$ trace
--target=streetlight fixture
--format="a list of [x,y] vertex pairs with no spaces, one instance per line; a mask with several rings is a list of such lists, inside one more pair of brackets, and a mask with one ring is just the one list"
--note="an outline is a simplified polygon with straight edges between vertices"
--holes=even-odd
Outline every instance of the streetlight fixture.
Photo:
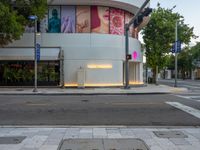
[[37,87],[37,52],[36,41],[37,27],[37,21],[38,17],[36,15],[32,15],[28,17],[30,18],[29,19],[34,21],[34,66],[35,74],[34,83],[34,87],[33,92],[38,92]]

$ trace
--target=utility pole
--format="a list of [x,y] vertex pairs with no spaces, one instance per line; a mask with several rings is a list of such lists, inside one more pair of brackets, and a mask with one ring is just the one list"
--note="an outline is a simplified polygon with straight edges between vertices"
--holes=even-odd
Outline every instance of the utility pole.
[[130,88],[129,85],[129,58],[127,57],[129,53],[129,34],[128,36],[129,31],[129,27],[133,24],[133,29],[134,27],[134,22],[138,17],[143,10],[150,1],[151,0],[146,0],[137,12],[133,18],[129,23],[125,25],[125,84],[124,89],[128,89]]
[[177,60],[178,56],[177,48],[178,34],[178,22],[176,19],[175,32],[175,82],[174,87],[177,87],[177,70],[178,58]]
[[127,56],[129,52],[129,35],[128,37],[129,33],[128,35],[129,30],[129,26],[127,29],[128,24],[126,24],[125,27],[125,43],[126,41],[125,46],[125,60],[126,58],[125,63],[125,87],[123,88],[127,89],[131,88],[129,86],[129,58],[128,60]]

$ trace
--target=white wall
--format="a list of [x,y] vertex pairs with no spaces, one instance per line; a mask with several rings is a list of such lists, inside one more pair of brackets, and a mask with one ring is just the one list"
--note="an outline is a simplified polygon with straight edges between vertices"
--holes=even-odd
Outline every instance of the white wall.
[[[64,78],[65,84],[71,84],[77,82],[77,71],[80,67],[84,67],[86,70],[86,84],[108,84],[123,85],[123,62],[125,59],[125,37],[116,35],[104,34],[73,34],[51,33],[43,33],[36,39],[41,45],[41,47],[60,47],[64,52]],[[33,34],[29,33],[25,33],[21,40],[9,45],[9,47],[24,47],[33,46]],[[137,58],[137,60],[130,60],[133,62],[138,62],[142,63],[142,56],[140,43],[137,39],[129,38],[129,45],[130,55],[133,51],[137,51],[140,57]],[[90,64],[106,65],[110,65],[113,67],[104,69],[103,68],[89,69],[86,66]],[[138,77],[140,74],[138,71]],[[140,81],[137,82],[142,82],[141,78]]]
[[114,1],[121,2],[133,5],[134,6],[141,7],[142,5],[145,1],[146,0],[111,0]]
[[136,13],[137,11],[145,1],[146,0],[47,0],[47,3],[50,5],[98,5],[114,7],[123,9],[133,13]]

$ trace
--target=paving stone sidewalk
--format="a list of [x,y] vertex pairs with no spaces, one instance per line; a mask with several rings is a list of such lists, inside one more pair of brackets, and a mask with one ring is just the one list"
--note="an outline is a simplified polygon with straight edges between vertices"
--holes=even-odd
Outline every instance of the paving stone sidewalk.
[[[51,127],[45,128],[26,128],[2,127],[0,130],[0,137],[19,136],[27,136],[20,144],[0,144],[0,150],[57,150],[61,141],[64,139],[123,139],[140,139],[144,141],[148,147],[152,150],[200,150],[200,128],[196,127],[171,127],[167,128],[159,127],[143,127],[145,128],[139,127],[140,128],[134,127],[80,127],[58,128],[49,128]],[[180,131],[186,136],[178,138],[176,137],[168,138],[163,138],[157,137],[154,133],[154,131]]]

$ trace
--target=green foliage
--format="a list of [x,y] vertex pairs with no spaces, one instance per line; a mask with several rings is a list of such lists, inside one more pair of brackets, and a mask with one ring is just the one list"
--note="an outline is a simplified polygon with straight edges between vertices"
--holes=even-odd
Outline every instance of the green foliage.
[[13,40],[16,40],[20,38],[20,36],[23,32],[24,31],[23,26],[20,22],[22,21],[23,23],[23,17],[19,15],[19,17],[16,12],[12,11],[10,11],[8,6],[3,4],[4,3],[0,2],[0,34],[0,46],[6,45],[7,44]]
[[39,19],[39,20],[43,18],[46,12],[47,8],[47,1],[45,0],[17,0],[14,2],[11,0],[1,0],[0,5],[0,47],[1,47],[8,44],[14,40],[15,40],[19,39],[22,34],[23,34],[25,26],[29,24],[30,24],[30,20],[28,20],[28,16],[33,15],[37,15]]
[[196,44],[196,45],[191,48],[191,52],[193,57],[193,60],[200,60],[200,42]]
[[190,51],[189,47],[185,47],[178,56],[178,70],[182,72],[181,73],[184,80],[185,76],[185,72],[187,72],[191,73],[191,71],[193,68],[192,62],[193,60],[191,50]]
[[165,62],[165,66],[167,69],[174,70],[175,68],[175,56],[173,55],[167,55],[165,60],[166,64]]
[[191,38],[195,36],[193,32],[193,28],[188,27],[188,25],[184,24],[184,17],[177,13],[172,13],[173,9],[169,9],[161,8],[159,3],[156,9],[152,12],[150,19],[150,21],[148,24],[143,30],[142,32],[145,45],[146,49],[146,54],[148,66],[154,69],[155,70],[156,66],[159,66],[159,68],[163,68],[166,64],[167,54],[169,53],[172,46],[172,42],[173,44],[175,40],[175,24],[177,20],[179,22],[178,29],[178,38],[182,43],[187,44],[190,42]]

